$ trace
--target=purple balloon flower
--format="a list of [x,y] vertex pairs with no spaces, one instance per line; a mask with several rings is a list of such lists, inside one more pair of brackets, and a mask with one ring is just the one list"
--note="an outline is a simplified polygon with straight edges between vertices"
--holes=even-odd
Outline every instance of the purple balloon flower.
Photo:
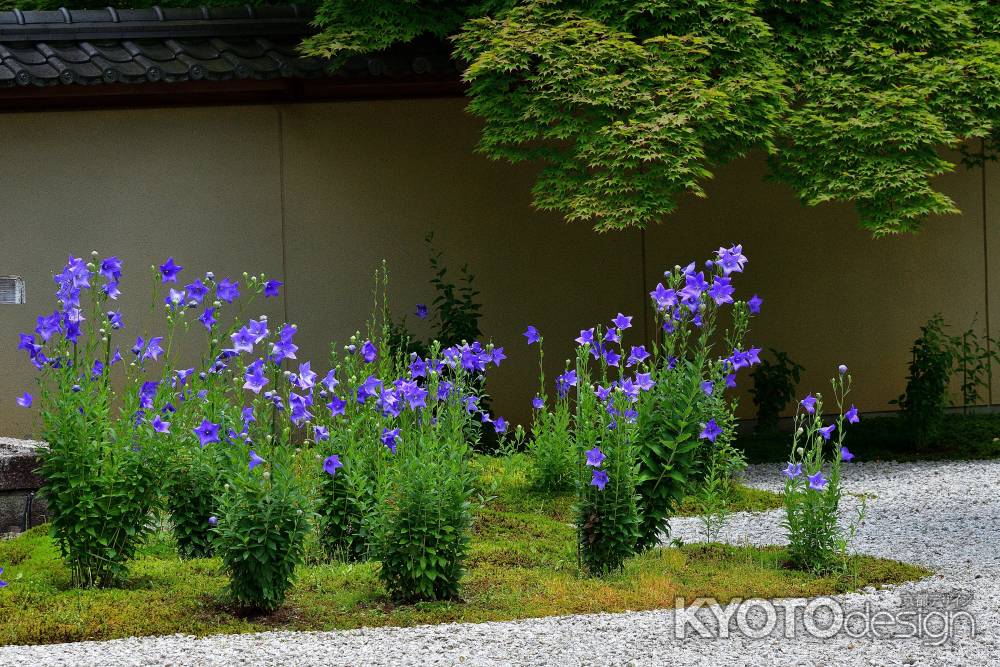
[[25,392],[20,396],[15,399],[17,405],[23,408],[30,408],[33,402],[33,396],[29,393]]
[[586,458],[586,465],[593,467],[598,467],[602,464],[606,457],[599,447],[595,446],[594,448],[585,452]]
[[802,472],[802,463],[793,463],[789,462],[787,467],[782,471],[785,475],[791,479],[798,477]]
[[529,325],[526,330],[522,335],[526,338],[528,345],[541,341],[541,336],[539,332],[535,326]]
[[823,476],[822,471],[819,471],[814,475],[806,477],[809,481],[809,489],[820,490],[824,489],[827,484],[827,480]]
[[216,295],[219,299],[228,303],[231,303],[239,297],[238,283],[230,280],[229,278],[223,278],[216,286]]
[[841,456],[841,460],[849,462],[855,458],[854,454],[850,452],[846,446],[842,446],[840,452]]
[[249,462],[248,467],[251,472],[256,466],[266,462],[260,457],[259,457],[255,451],[251,450],[249,454]]
[[343,467],[343,465],[338,455],[334,454],[326,458],[323,463],[324,471],[332,476],[336,475],[337,470]]
[[370,340],[366,340],[361,347],[361,353],[362,357],[366,363],[372,363],[378,358],[378,351],[376,346]]
[[599,469],[593,469],[592,479],[590,485],[599,488],[597,489],[603,491],[609,479],[606,471]]
[[538,409],[542,409],[544,406],[544,401],[541,397],[536,395],[532,400],[532,404],[533,408]]
[[807,413],[811,414],[815,413],[815,406],[817,401],[816,397],[810,394],[799,403]]
[[699,436],[699,438],[708,440],[714,443],[718,437],[722,432],[722,430],[713,418],[708,421],[704,426]]
[[764,300],[755,293],[747,302],[748,307],[751,314],[759,314],[760,312],[763,301]]
[[169,433],[170,426],[170,422],[165,421],[161,419],[160,415],[156,414],[151,422],[152,427],[155,432],[164,434]]
[[214,527],[218,525],[218,521],[217,517],[211,515],[208,519],[208,524],[213,527]]
[[279,297],[280,289],[284,283],[276,280],[269,280],[265,283],[264,290],[264,294],[265,298]]
[[424,304],[416,304],[416,311],[415,313],[418,318],[422,319],[426,319],[428,315],[428,307]]
[[819,433],[824,440],[829,441],[831,437],[833,432],[836,428],[836,424],[830,424],[829,426],[817,429]]
[[207,444],[219,442],[219,425],[209,421],[204,418],[202,422],[198,427],[192,430],[199,439],[200,447],[205,447]]
[[845,417],[849,423],[859,423],[858,409],[852,404],[849,410],[845,413]]
[[172,283],[177,282],[177,275],[182,271],[183,267],[176,264],[173,257],[169,257],[167,261],[159,267],[161,275],[161,283],[173,282]]

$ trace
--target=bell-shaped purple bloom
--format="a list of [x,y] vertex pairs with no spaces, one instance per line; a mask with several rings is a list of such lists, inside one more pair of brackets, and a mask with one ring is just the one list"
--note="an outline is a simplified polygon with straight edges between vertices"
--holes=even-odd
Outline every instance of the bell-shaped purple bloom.
[[378,351],[376,346],[370,340],[366,340],[361,347],[361,355],[364,361],[369,364],[374,362],[378,356]]
[[609,348],[605,348],[602,355],[604,359],[608,366],[614,367],[618,367],[621,359],[621,355]]
[[629,328],[633,325],[631,324],[633,317],[631,316],[627,316],[619,312],[611,322],[620,330],[624,330]]
[[497,434],[501,434],[505,432],[507,428],[507,424],[505,419],[501,416],[500,416],[493,420],[494,429]]
[[211,331],[217,321],[215,317],[216,308],[212,307],[207,307],[198,319],[198,320],[207,330]]
[[370,398],[379,396],[382,392],[383,385],[381,380],[370,374],[361,385],[357,389],[356,395],[358,403],[365,403]]
[[109,311],[106,313],[110,326],[115,330],[123,328],[123,322],[122,317],[120,311]]
[[539,332],[535,326],[529,325],[526,330],[522,335],[526,338],[528,345],[541,341],[541,336]]
[[815,490],[823,490],[827,484],[827,481],[823,475],[821,470],[814,475],[806,477],[809,481],[809,488]]
[[258,456],[255,451],[251,450],[249,454],[249,460],[248,467],[250,471],[251,471],[260,464],[265,463],[265,460]]
[[335,377],[336,369],[331,369],[324,377],[321,381],[321,383],[328,392],[332,393],[339,384],[339,381]]
[[286,359],[297,359],[296,354],[298,346],[291,342],[278,339],[278,341],[272,342],[270,353],[271,360],[279,364]]
[[633,366],[644,361],[650,357],[650,353],[646,350],[644,346],[632,346],[626,365],[629,367]]
[[764,300],[755,293],[747,302],[748,309],[751,314],[759,314],[760,312],[763,301]]
[[48,341],[54,335],[58,334],[61,330],[61,320],[58,311],[46,316],[42,315],[37,317],[37,325],[35,331],[43,341]]
[[586,465],[594,467],[598,467],[601,466],[606,457],[599,447],[595,446],[594,448],[585,452],[586,458]]
[[415,313],[418,318],[422,319],[426,319],[428,315],[428,307],[424,304],[416,304],[416,309]]
[[218,524],[218,518],[215,516],[210,516],[208,519],[208,524],[212,527],[216,527]]
[[209,421],[204,418],[200,425],[192,430],[199,439],[200,446],[204,448],[207,444],[219,442],[219,425]]
[[849,462],[855,458],[854,454],[850,452],[846,446],[842,446],[840,452],[841,460]]
[[[5,581],[0,580],[0,588],[6,587],[9,584]],[[0,567],[0,574],[4,573],[4,568]]]
[[800,401],[800,404],[805,411],[810,414],[815,414],[815,407],[817,400],[815,396],[810,393],[809,395]]
[[266,338],[269,333],[266,318],[262,316],[260,320],[249,320],[246,325],[246,326],[250,334],[254,335],[254,343],[259,344]]
[[330,401],[327,405],[328,409],[330,410],[331,416],[335,417],[344,414],[347,403],[341,398],[333,394]]
[[264,294],[265,298],[269,298],[278,297],[280,293],[280,289],[284,283],[276,280],[269,280],[265,282],[264,289]]
[[382,443],[392,454],[396,454],[397,448],[397,441],[401,430],[398,427],[394,429],[384,429],[380,438]]
[[164,337],[153,337],[149,339],[141,356],[141,360],[153,359],[154,361],[158,360],[159,355],[163,353],[164,349],[161,345]]
[[536,395],[532,400],[532,405],[535,410],[544,408],[544,401],[541,397]]
[[254,348],[255,338],[246,326],[244,326],[230,336],[233,343],[233,349],[237,352],[243,352],[252,353]]
[[728,304],[733,302],[733,294],[736,290],[731,284],[730,278],[725,277],[718,277],[714,279],[712,284],[708,291],[709,297],[718,305]]
[[264,360],[258,359],[247,367],[246,371],[244,388],[249,390],[258,395],[261,391],[269,382],[264,373]]
[[744,267],[748,260],[742,253],[742,244],[737,244],[728,249],[720,247],[717,252],[717,263],[722,267],[724,275],[728,277],[731,273],[738,272],[742,272]]
[[793,479],[799,476],[802,472],[802,463],[793,463],[789,462],[786,468],[782,471],[789,479]]
[[662,312],[677,305],[677,294],[675,290],[666,288],[662,283],[658,283],[655,290],[651,291],[650,296],[659,311]]
[[170,422],[164,421],[158,414],[153,417],[151,421],[152,428],[155,432],[163,434],[169,433],[170,426]]
[[33,403],[33,398],[31,394],[26,392],[20,396],[15,399],[17,405],[23,408],[30,408]]
[[714,443],[718,437],[723,431],[713,418],[709,420],[704,426],[699,436],[699,438],[707,440]]
[[201,304],[208,293],[209,289],[200,279],[196,279],[195,281],[185,286],[185,291],[189,300],[195,304]]
[[714,390],[714,384],[711,380],[706,380],[701,382],[701,388],[704,394],[708,396],[711,396]]
[[507,358],[504,351],[504,347],[495,347],[490,353],[490,361],[495,367],[499,367],[502,361]]
[[338,455],[334,454],[326,458],[323,463],[323,468],[325,472],[332,476],[336,475],[337,470],[343,467],[343,465]]
[[238,283],[230,280],[229,278],[224,278],[216,284],[216,295],[218,299],[226,302],[227,303],[231,303],[239,297]]
[[858,423],[859,421],[858,409],[852,404],[849,410],[845,412],[845,417],[849,423]]
[[580,331],[580,335],[574,340],[581,346],[594,343],[594,339],[595,331],[593,327],[589,329]]
[[108,281],[116,282],[120,281],[122,268],[122,263],[115,255],[102,260],[99,270],[100,275]]
[[836,428],[836,424],[829,424],[831,425],[821,428],[819,428],[818,431],[821,436],[825,441],[829,441],[831,437],[833,432]]
[[311,389],[316,385],[317,374],[311,370],[311,362],[307,361],[299,364],[299,371],[297,375],[297,386],[304,391]]
[[165,283],[169,282],[173,283],[177,282],[177,275],[182,271],[183,267],[176,264],[173,257],[169,257],[167,261],[159,267],[161,275],[161,282]]
[[313,428],[314,441],[317,443],[329,440],[330,435],[328,428],[320,425],[315,425]]
[[598,490],[603,491],[609,480],[608,474],[606,471],[599,469],[593,469],[592,479],[590,485],[598,488]]

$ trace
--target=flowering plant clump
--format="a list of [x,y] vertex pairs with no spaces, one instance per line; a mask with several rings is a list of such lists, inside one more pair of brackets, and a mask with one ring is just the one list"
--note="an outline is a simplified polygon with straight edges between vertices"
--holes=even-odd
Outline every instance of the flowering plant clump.
[[[115,257],[100,258],[96,251],[89,262],[73,256],[56,276],[58,307],[53,313],[39,316],[34,334],[21,334],[19,346],[38,370],[42,434],[49,446],[41,451],[40,471],[44,479],[43,492],[48,502],[51,530],[78,586],[106,586],[122,580],[135,551],[150,529],[149,514],[159,506],[164,451],[145,416],[156,400],[156,389],[163,372],[158,361],[164,353],[163,336],[148,336],[123,355],[116,340],[126,324],[114,303],[119,298],[122,263]],[[29,392],[18,398],[17,404],[28,409],[34,402]]]
[[[759,312],[762,301],[756,294],[746,301],[734,298],[733,275],[742,272],[747,261],[741,245],[719,248],[714,258],[705,262],[704,270],[698,270],[694,263],[665,272],[665,279],[650,294],[654,310],[657,335],[648,361],[651,390],[643,394],[638,406],[639,479],[638,488],[642,513],[640,549],[656,546],[669,528],[668,520],[686,493],[697,489],[709,477],[709,495],[716,493],[719,479],[724,483],[745,464],[742,454],[733,448],[735,400],[725,393],[736,386],[737,372],[760,363],[759,348],[744,346],[751,316]],[[731,309],[731,324],[720,337],[717,331],[723,308]],[[723,357],[713,350],[722,343]]]
[[[353,339],[324,375],[297,358],[296,325],[273,326],[263,314],[251,320],[243,314],[257,296],[278,297],[282,283],[260,275],[218,279],[210,272],[183,285],[183,267],[171,258],[153,270],[153,302],[165,315],[162,336],[143,331],[124,355],[113,337],[130,320],[111,304],[120,295],[121,261],[95,256],[90,263],[74,257],[57,277],[60,310],[40,318],[34,335],[22,333],[19,346],[40,371],[40,404],[48,447],[42,462],[54,533],[79,585],[108,585],[121,580],[141,540],[156,524],[155,515],[166,508],[181,557],[219,556],[229,577],[229,593],[239,606],[268,611],[281,604],[303,557],[305,534],[318,523],[328,553],[360,559],[374,552],[384,560],[383,577],[394,596],[407,599],[451,597],[457,595],[468,532],[470,477],[466,468],[472,422],[502,434],[507,424],[480,407],[485,369],[503,361],[503,348],[465,343],[444,348],[434,343],[427,357],[392,355],[385,344],[388,316],[384,299],[380,330],[373,317],[367,340]],[[192,368],[176,363],[174,339],[192,329],[205,332],[205,355]],[[28,392],[15,399],[22,408],[31,408],[35,398]],[[124,382],[110,380],[113,369],[124,375]]]
[[435,342],[427,360],[414,359],[419,366],[426,364],[426,389],[421,390],[416,400],[408,400],[408,413],[399,427],[382,432],[381,443],[395,460],[376,499],[376,509],[369,523],[374,555],[382,563],[378,574],[392,598],[409,601],[450,599],[458,596],[468,545],[468,532],[471,521],[470,497],[474,479],[467,465],[472,451],[466,436],[470,419],[475,415],[499,432],[505,428],[503,420],[478,411],[478,396],[469,393],[476,371],[482,372],[493,361],[496,350],[467,345],[439,350]]
[[534,326],[529,326],[524,334],[529,345],[538,344],[540,389],[532,400],[533,416],[532,436],[527,447],[532,457],[531,480],[534,488],[541,491],[556,493],[573,489],[577,473],[577,463],[572,435],[570,431],[571,421],[570,393],[565,382],[558,387],[552,410],[548,406],[548,398],[545,388],[543,338]]
[[[603,574],[620,569],[627,558],[635,555],[639,534],[640,517],[636,489],[636,415],[634,406],[642,389],[642,373],[638,384],[619,371],[613,381],[606,353],[597,356],[596,378],[598,382],[596,391],[578,391],[576,418],[576,448],[582,464],[577,483],[576,520],[580,563],[587,572]],[[578,387],[591,387],[590,359],[592,342],[584,342],[579,349],[574,377],[564,381],[577,383]],[[620,337],[621,329],[608,329]],[[595,327],[595,341],[602,330]]]
[[863,517],[865,506],[863,500],[856,522],[845,530],[838,525],[838,511],[842,496],[841,477],[841,463],[850,461],[855,457],[844,444],[846,424],[857,423],[859,419],[857,408],[844,409],[851,386],[851,378],[846,366],[841,365],[831,383],[837,407],[837,416],[827,425],[823,419],[823,396],[810,394],[799,402],[795,418],[795,429],[789,461],[783,472],[785,479],[784,501],[786,513],[784,524],[788,534],[790,559],[795,566],[821,572],[831,570],[846,554],[847,544]]
[[[732,446],[735,430],[735,399],[725,393],[735,386],[737,371],[759,363],[759,348],[743,349],[751,316],[759,312],[762,300],[756,295],[745,301],[735,299],[731,275],[742,272],[747,260],[740,245],[720,249],[701,271],[693,264],[676,268],[650,294],[655,312],[656,336],[652,346],[625,344],[624,337],[634,318],[618,312],[608,327],[596,326],[579,332],[576,366],[556,378],[556,412],[545,412],[544,374],[541,392],[533,399],[536,410],[532,448],[535,477],[554,490],[557,481],[568,475],[566,459],[574,464],[581,563],[591,572],[605,572],[617,568],[633,552],[658,545],[678,502],[690,491],[702,491],[703,504],[710,516],[709,533],[721,522],[730,480],[745,464],[742,454]],[[730,326],[718,335],[718,318],[724,306],[731,306]],[[541,333],[531,325],[524,334],[529,344],[541,343]],[[726,356],[716,356],[712,351],[721,342]],[[569,407],[571,390],[576,388],[574,408]],[[563,411],[572,416],[562,420]]]

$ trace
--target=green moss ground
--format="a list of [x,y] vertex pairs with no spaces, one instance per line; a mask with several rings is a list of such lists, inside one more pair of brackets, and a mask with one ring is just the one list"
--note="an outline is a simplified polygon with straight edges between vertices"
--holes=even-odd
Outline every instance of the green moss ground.
[[[787,568],[784,549],[694,545],[657,549],[629,561],[623,571],[603,580],[578,575],[570,497],[530,494],[525,483],[526,465],[522,458],[502,459],[483,457],[477,460],[481,486],[462,601],[396,605],[389,599],[377,578],[377,563],[354,565],[316,563],[303,567],[284,607],[269,615],[248,618],[237,614],[227,603],[218,559],[178,561],[168,534],[159,535],[145,546],[123,588],[83,591],[72,588],[68,571],[61,563],[57,548],[41,526],[15,539],[0,542],[0,562],[9,585],[0,592],[0,644],[48,643],[176,633],[199,635],[269,630],[326,630],[373,626],[404,626],[455,621],[472,622],[568,614],[673,608],[676,598],[714,597],[723,602],[733,598],[812,596],[912,580],[928,573],[915,566],[867,557],[852,558],[844,574],[824,577]],[[739,489],[733,498],[732,509],[769,509],[781,501],[775,494]]]

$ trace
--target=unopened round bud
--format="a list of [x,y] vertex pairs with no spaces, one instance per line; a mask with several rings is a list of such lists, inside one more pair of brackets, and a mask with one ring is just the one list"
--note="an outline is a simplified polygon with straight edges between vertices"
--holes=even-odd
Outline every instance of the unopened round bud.
[[846,374],[848,370],[847,366],[843,364],[842,364],[838,366],[838,370],[841,375]]
[[796,451],[797,451],[798,455],[801,456],[804,454],[804,448],[802,447],[798,447]]
[[796,436],[797,435],[801,436],[803,434],[804,430],[802,427],[799,427],[796,432]]
[[266,481],[266,479],[270,479],[270,473],[269,471],[265,471],[263,474],[263,477]]
[[91,253],[92,256],[96,258],[96,257],[100,256],[99,255],[98,251],[94,250],[92,250]]
[[214,300],[213,302],[213,306],[217,308],[221,307],[222,305],[221,301],[217,300]]

